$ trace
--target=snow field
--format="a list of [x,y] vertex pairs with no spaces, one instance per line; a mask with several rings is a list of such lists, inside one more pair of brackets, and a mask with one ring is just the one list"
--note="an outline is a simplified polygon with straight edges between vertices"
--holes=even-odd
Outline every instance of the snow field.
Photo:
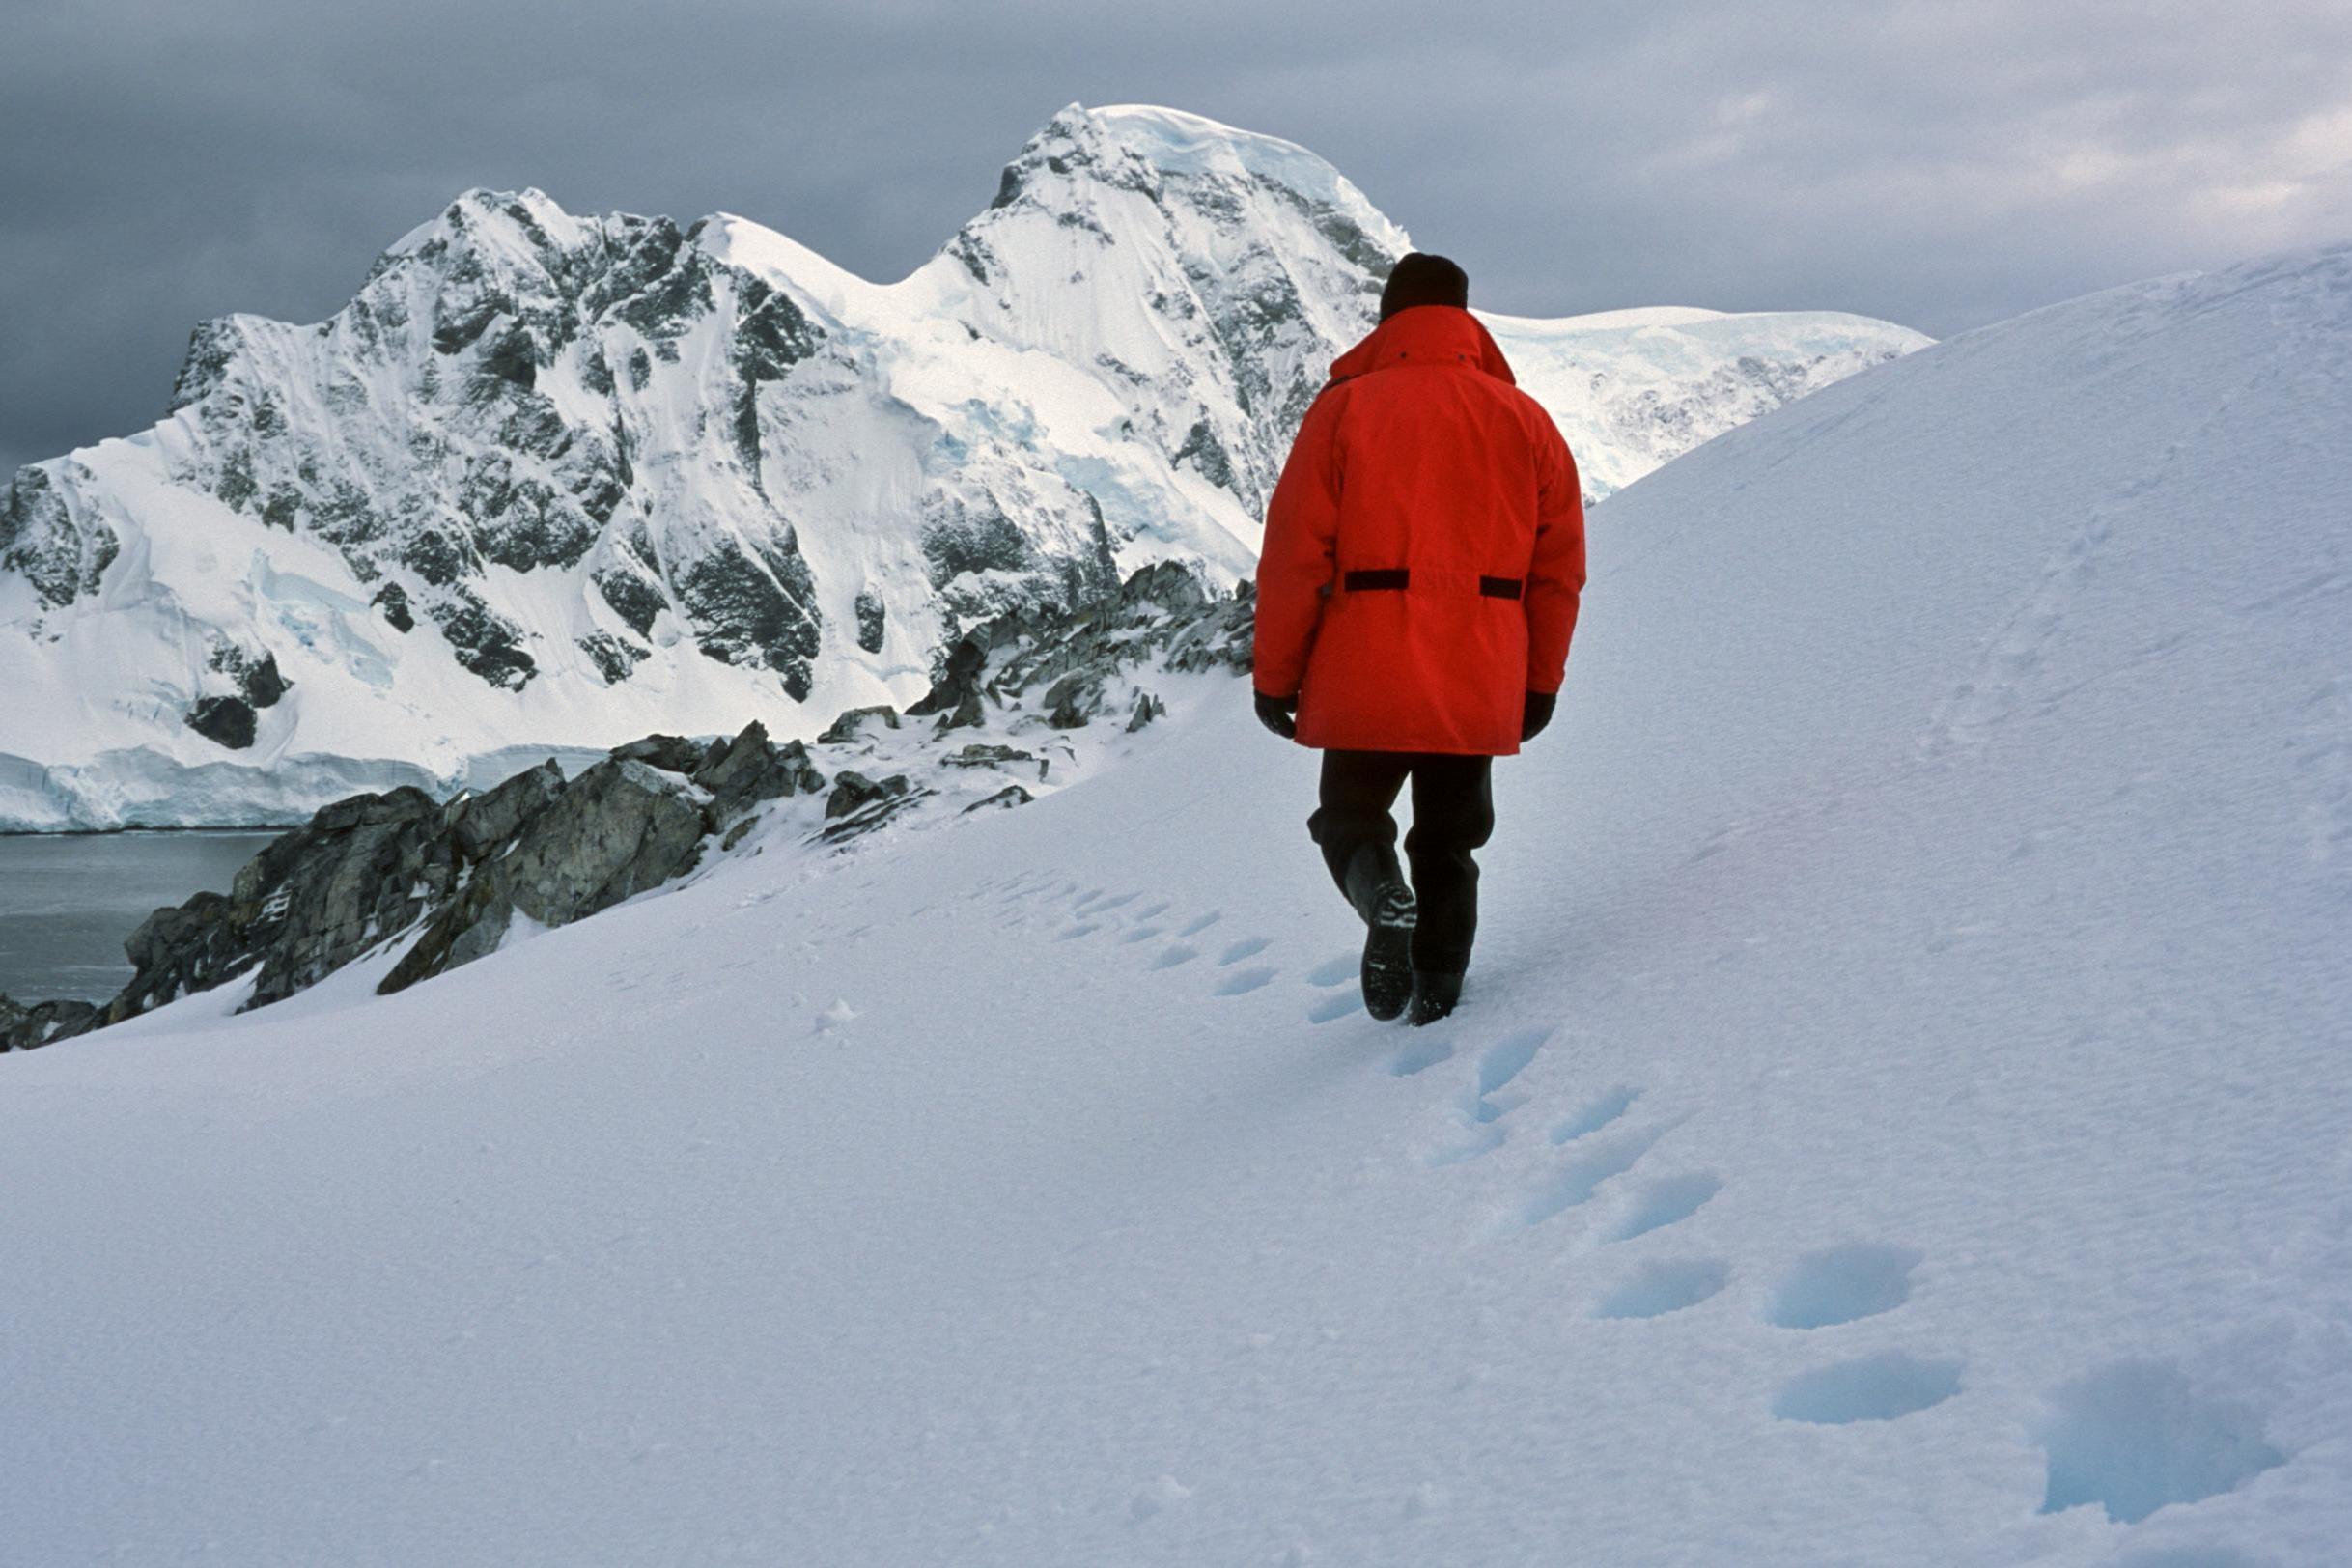
[[2352,807],[2342,433],[2352,427],[2352,252],[2338,248],[2098,295],[1973,335],[1832,388],[1660,470],[1594,514],[1595,578],[1558,721],[1498,777],[1480,950],[1462,1011],[1424,1031],[1370,1022],[1350,993],[1357,934],[1303,833],[1316,765],[1256,727],[1240,686],[1144,733],[1124,764],[1026,807],[826,859],[758,855],[378,1001],[357,975],[241,1019],[206,997],[0,1066],[0,1184],[36,1197],[0,1220],[12,1306],[0,1378],[20,1447],[11,1530],[33,1559],[403,1562],[2014,1564],[2292,1568],[2334,1561],[2352,1525],[2352,1094],[2341,1070],[2352,1009]]

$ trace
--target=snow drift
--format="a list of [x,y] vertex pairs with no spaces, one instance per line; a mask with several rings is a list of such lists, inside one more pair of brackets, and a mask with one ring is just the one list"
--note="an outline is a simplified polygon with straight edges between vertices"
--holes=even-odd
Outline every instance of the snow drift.
[[1255,729],[1238,682],[1180,691],[1124,765],[1020,811],[823,864],[752,857],[378,1002],[355,973],[243,1020],[206,998],[0,1065],[0,1263],[10,1280],[11,1546],[32,1560],[637,1561],[2308,1565],[2352,1535],[2352,625],[2342,455],[2352,424],[2352,247],[2097,294],[1932,349],[1769,415],[1638,483],[1594,516],[1594,578],[1560,721],[1499,779],[1482,950],[1464,1011],[1429,1031],[1371,1024],[1352,1003],[1352,924],[1302,835],[1314,764]]
[[[481,787],[560,750],[584,759],[651,730],[729,735],[756,718],[781,737],[811,737],[845,709],[918,698],[958,632],[1006,609],[1100,597],[1145,564],[1175,559],[1220,587],[1246,574],[1288,438],[1334,355],[1372,323],[1381,280],[1409,238],[1331,166],[1297,146],[1166,109],[1068,107],[1020,151],[992,204],[922,267],[894,285],[857,279],[771,230],[723,212],[683,228],[664,217],[572,215],[541,192],[470,191],[387,248],[350,305],[315,326],[237,315],[200,326],[160,424],[19,471],[0,506],[0,829],[289,822],[353,789]],[[1494,325],[1575,443],[1596,496],[1756,412],[1927,341],[1910,330],[1849,315],[1663,312]]]

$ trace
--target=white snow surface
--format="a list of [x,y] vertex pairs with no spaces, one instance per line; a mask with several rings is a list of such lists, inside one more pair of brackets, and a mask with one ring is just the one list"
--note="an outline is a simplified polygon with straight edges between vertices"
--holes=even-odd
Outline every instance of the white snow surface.
[[1934,348],[1771,414],[1648,478],[1596,512],[1587,610],[1555,729],[1498,771],[1480,952],[1463,1010],[1426,1031],[1371,1022],[1353,1000],[1354,928],[1302,832],[1316,765],[1255,728],[1238,682],[1189,688],[1121,765],[1025,808],[822,862],[754,855],[381,1001],[359,972],[244,1018],[210,996],[0,1064],[9,1553],[24,1561],[1559,1564],[2324,1565],[2352,1531],[2352,563],[2343,454],[2352,426],[2352,246],[2093,295]]
[[[655,731],[729,735],[756,717],[781,738],[812,736],[847,708],[919,699],[938,651],[970,624],[1022,602],[1082,597],[1155,560],[1179,559],[1220,587],[1252,572],[1265,504],[1298,421],[1335,356],[1373,325],[1381,279],[1412,240],[1331,165],[1297,145],[1165,108],[1067,106],[1018,153],[996,200],[907,279],[868,283],[776,232],[724,211],[682,230],[664,218],[572,215],[543,192],[470,191],[389,247],[346,309],[311,327],[237,315],[200,327],[163,422],[23,469],[0,509],[0,830],[291,822],[353,790],[413,783],[443,795],[555,753],[588,754]],[[1895,324],[1831,313],[1737,316],[1670,309],[1549,322],[1491,317],[1525,383],[1562,422],[1595,499],[1757,412],[1928,341]],[[236,696],[234,666],[269,658],[292,686],[237,750],[187,726],[199,701]]]

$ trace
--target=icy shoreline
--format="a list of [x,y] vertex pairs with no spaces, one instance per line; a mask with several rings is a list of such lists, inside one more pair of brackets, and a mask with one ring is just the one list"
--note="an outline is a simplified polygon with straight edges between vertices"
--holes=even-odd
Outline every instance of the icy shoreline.
[[282,757],[266,768],[234,763],[184,764],[145,746],[101,752],[88,763],[48,765],[0,750],[0,834],[99,833],[141,829],[162,831],[286,828],[299,825],[328,803],[357,794],[379,794],[406,786],[444,800],[462,793],[484,791],[552,758],[570,777],[605,755],[605,748],[518,744],[463,757],[454,768],[438,770],[396,758]]

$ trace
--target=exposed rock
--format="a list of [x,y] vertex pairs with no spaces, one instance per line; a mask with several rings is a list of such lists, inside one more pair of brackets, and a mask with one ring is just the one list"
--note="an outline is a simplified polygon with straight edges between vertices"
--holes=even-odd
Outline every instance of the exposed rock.
[[796,700],[805,700],[813,686],[812,659],[821,649],[821,628],[815,607],[815,586],[795,536],[788,528],[779,541],[764,542],[749,550],[731,539],[721,539],[675,581],[680,601],[700,630],[700,652],[722,663],[766,666],[781,674],[785,689]]
[[926,696],[908,710],[909,716],[942,715],[937,729],[940,732],[980,725],[984,718],[980,682],[988,660],[988,645],[971,635],[959,639],[946,654],[940,674]]
[[279,669],[273,654],[266,652],[257,656],[235,644],[225,642],[215,647],[210,661],[211,668],[227,675],[237,682],[246,702],[255,710],[266,709],[279,701],[290,687]]
[[396,631],[406,633],[413,630],[414,621],[408,597],[404,587],[396,582],[387,582],[378,589],[372,602],[382,610],[388,622]]
[[444,808],[443,821],[454,837],[458,857],[466,862],[478,862],[514,838],[524,824],[537,816],[562,793],[566,784],[561,770],[552,760],[515,776],[488,792],[461,796]]
[[[43,607],[61,608],[96,592],[105,571],[120,554],[121,542],[112,525],[97,516],[78,517],[45,465],[19,467],[0,502],[0,571],[20,573],[28,579]],[[70,458],[57,461],[57,466],[73,480],[89,476],[89,469]]]
[[632,674],[636,665],[650,656],[647,650],[610,632],[598,630],[574,639],[575,644],[590,659],[606,685],[618,685]]
[[878,781],[853,770],[843,770],[836,777],[824,813],[828,821],[844,817],[875,801],[908,793],[910,781],[906,774],[897,774]]
[[285,680],[278,667],[273,654],[265,654],[259,662],[247,667],[243,674],[243,683],[248,699],[258,709],[273,706],[291,686],[291,683]]
[[691,779],[711,795],[713,820],[722,826],[762,801],[819,792],[826,781],[809,760],[806,746],[798,740],[778,748],[770,742],[765,726],[755,720],[732,741],[717,742]]
[[1120,588],[1118,598],[1123,610],[1151,605],[1171,614],[1186,614],[1198,610],[1211,601],[1199,578],[1179,562],[1162,561],[1136,571]]
[[702,742],[675,736],[658,734],[632,742],[615,749],[611,754],[614,759],[643,762],[661,770],[689,775],[704,764],[706,748]]
[[1060,680],[1046,693],[1047,722],[1054,728],[1067,729],[1082,727],[1089,722],[1095,704],[1100,695],[1100,681],[1088,672],[1074,672]]
[[901,727],[900,714],[887,704],[848,710],[839,715],[818,738],[820,743],[832,744],[854,740],[869,723],[894,730]]
[[854,602],[856,646],[868,654],[878,654],[882,650],[886,629],[886,610],[883,602],[870,590],[864,590],[857,595]]
[[[881,776],[842,770],[828,782],[810,744],[774,744],[759,722],[716,741],[658,734],[627,744],[569,783],[551,760],[490,790],[440,803],[413,788],[346,798],[270,843],[238,873],[228,895],[206,893],[151,916],[126,943],[135,977],[102,1009],[80,1003],[0,1004],[0,1044],[19,1048],[65,1038],[241,976],[251,981],[246,1007],[266,1006],[395,939],[410,945],[379,988],[391,992],[496,950],[518,923],[552,927],[584,917],[694,869],[714,833],[725,850],[745,842],[764,804],[801,798],[802,842],[833,848],[949,797],[965,812],[1027,803],[1028,785],[1005,783],[979,798],[948,777],[976,768],[1050,770],[1043,749],[977,740],[948,751],[935,730],[904,726],[888,707],[845,713],[819,742],[918,770]],[[1134,682],[1140,670],[1246,669],[1252,602],[1247,592],[1216,599],[1183,571],[1154,567],[1069,611],[1021,610],[972,626],[958,638],[920,711],[1003,722],[1013,732],[1124,711],[1131,733],[1166,712],[1160,698]],[[247,690],[266,658],[224,661]]]
[[28,1050],[87,1031],[102,1022],[100,1010],[92,1003],[76,1000],[56,1000],[28,1004],[18,1003],[0,993],[0,1052],[15,1050]]
[[423,934],[377,989],[386,994],[496,950],[518,912],[543,926],[559,926],[594,913],[692,869],[709,827],[707,791],[643,761],[615,755],[583,772],[525,824],[510,848],[481,865],[459,895],[432,919]]
[[971,743],[939,759],[944,765],[958,768],[999,767],[1015,762],[1029,762],[1038,760],[1033,752],[1001,744]]
[[515,848],[496,861],[497,879],[510,887],[518,909],[544,925],[564,925],[657,885],[691,867],[707,825],[703,811],[709,793],[632,760],[613,758],[590,768],[523,831]]
[[407,926],[455,882],[455,841],[442,825],[446,808],[419,790],[402,789],[385,794],[354,797],[321,810],[308,825],[276,838],[238,872],[228,895],[200,894],[177,909],[156,910],[125,943],[135,976],[104,1009],[112,1023],[253,970],[252,1006],[265,1005],[299,991]]
[[991,796],[963,807],[962,814],[967,815],[991,808],[1007,808],[1032,802],[1034,797],[1024,788],[1017,783],[1007,785]]
[[934,793],[930,790],[908,788],[891,789],[892,785],[906,785],[904,774],[881,781],[879,793],[838,817],[829,817],[812,841],[823,845],[837,847],[855,837],[868,833],[907,813]]
[[256,738],[257,716],[254,707],[241,697],[216,695],[200,698],[185,717],[186,726],[226,748],[240,750],[251,747]]

